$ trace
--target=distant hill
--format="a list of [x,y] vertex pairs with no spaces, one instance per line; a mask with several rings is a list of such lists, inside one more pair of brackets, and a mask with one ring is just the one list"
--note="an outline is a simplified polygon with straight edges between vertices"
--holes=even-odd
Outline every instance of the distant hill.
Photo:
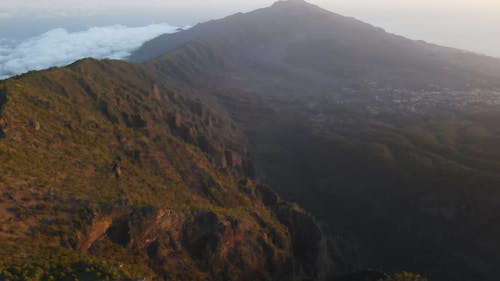
[[[241,70],[241,66],[258,68],[262,75],[286,75],[291,79],[309,79],[316,84],[321,83],[328,88],[347,81],[354,83],[367,80],[391,86],[414,87],[431,87],[435,85],[445,86],[449,88],[473,88],[477,86],[499,86],[500,60],[464,51],[412,40],[388,33],[381,29],[354,19],[335,14],[303,1],[279,1],[270,7],[243,14],[237,14],[221,19],[199,24],[187,30],[172,34],[165,34],[147,42],[130,56],[131,61],[144,62],[195,42],[205,44],[224,57],[231,63],[239,63],[235,70]],[[298,88],[306,83],[297,84]]]

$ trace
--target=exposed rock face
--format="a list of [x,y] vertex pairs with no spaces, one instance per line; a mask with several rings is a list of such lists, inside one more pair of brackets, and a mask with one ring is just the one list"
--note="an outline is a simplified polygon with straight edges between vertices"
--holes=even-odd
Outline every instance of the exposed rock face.
[[[97,216],[91,221],[90,226],[80,238],[78,249],[99,253],[109,243],[140,254],[160,276],[167,276],[172,279],[189,280],[197,280],[201,279],[217,280],[326,280],[318,265],[323,249],[319,248],[322,235],[319,229],[310,216],[287,205],[276,206],[280,220],[291,232],[281,232],[265,222],[256,213],[253,219],[238,219],[208,211],[196,211],[188,214],[154,207],[145,207],[138,209],[118,208],[105,217]],[[270,232],[262,234],[257,230],[264,225]]]
[[122,174],[121,163],[121,158],[119,157],[117,157],[114,161],[112,168],[116,178],[118,179],[120,178]]
[[284,224],[288,229],[292,238],[291,244],[294,255],[290,270],[293,272],[294,278],[308,280],[324,280],[340,273],[335,271],[339,270],[333,262],[327,239],[313,217],[307,214],[296,206],[282,200],[276,193],[266,186],[259,185],[257,188],[257,193],[264,203],[273,210],[280,222]]
[[2,121],[1,116],[0,114],[0,138],[4,138],[5,136],[4,128],[5,126],[3,123],[3,119]]

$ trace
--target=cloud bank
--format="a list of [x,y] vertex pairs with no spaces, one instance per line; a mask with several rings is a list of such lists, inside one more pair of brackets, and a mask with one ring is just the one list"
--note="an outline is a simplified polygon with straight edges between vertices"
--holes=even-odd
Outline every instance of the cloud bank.
[[99,59],[105,58],[116,59],[123,59],[130,55],[133,50],[141,46],[144,42],[164,33],[171,33],[175,32],[177,28],[164,23],[140,27],[129,27],[122,25],[117,25],[102,27],[94,27],[84,31],[74,32],[69,32],[62,28],[54,29],[35,37],[17,43],[9,41],[5,39],[0,39],[0,79],[3,79],[32,70],[40,70],[54,66],[63,66],[82,58],[91,57]]

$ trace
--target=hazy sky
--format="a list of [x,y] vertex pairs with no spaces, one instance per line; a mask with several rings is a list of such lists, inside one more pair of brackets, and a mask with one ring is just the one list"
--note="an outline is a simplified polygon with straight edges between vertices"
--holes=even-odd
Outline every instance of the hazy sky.
[[[242,1],[228,0],[82,0],[0,0],[0,38],[23,38],[33,36],[54,28],[60,27],[75,31],[95,26],[102,26],[114,24],[122,24],[136,26],[163,22],[178,26],[182,26],[221,17],[240,11],[247,11],[271,5],[274,1],[270,0],[246,0]],[[390,32],[417,39],[470,50],[500,57],[500,0],[311,0],[310,2],[340,14],[354,17],[381,27]]]

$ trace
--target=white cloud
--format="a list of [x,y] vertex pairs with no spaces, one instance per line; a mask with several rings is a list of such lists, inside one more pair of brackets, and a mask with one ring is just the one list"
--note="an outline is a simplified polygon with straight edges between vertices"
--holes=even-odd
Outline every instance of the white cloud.
[[141,46],[144,42],[164,33],[173,33],[178,28],[165,24],[152,24],[152,25],[141,27],[129,27],[122,25],[117,25],[102,27],[94,27],[85,31],[75,32],[69,32],[62,28],[54,29],[35,37],[23,41],[17,44],[9,43],[5,40],[0,40],[0,79],[19,74],[32,70],[39,70],[54,66],[61,66],[69,64],[76,60],[87,57],[99,58],[124,59],[135,49]]

